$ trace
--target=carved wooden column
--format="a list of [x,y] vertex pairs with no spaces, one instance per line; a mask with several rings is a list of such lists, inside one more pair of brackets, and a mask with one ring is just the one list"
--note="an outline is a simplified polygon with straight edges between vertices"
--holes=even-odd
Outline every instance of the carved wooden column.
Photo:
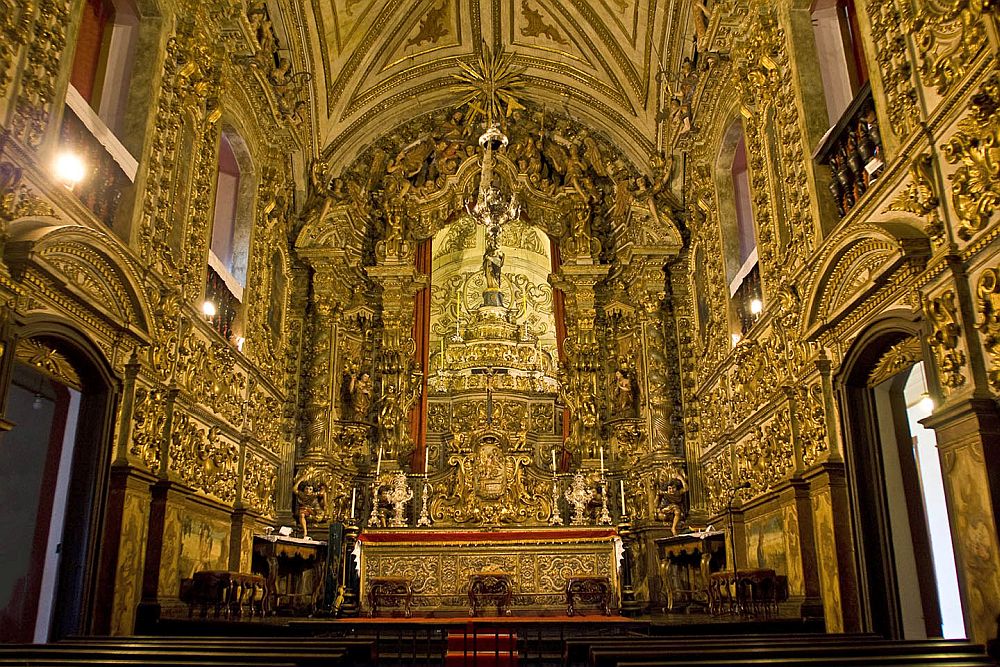
[[599,430],[597,396],[598,374],[602,366],[595,328],[596,310],[596,285],[606,278],[610,266],[583,262],[564,264],[550,279],[551,284],[564,293],[566,300],[567,341],[565,346],[567,368],[562,390],[570,408],[572,428],[568,445],[585,458],[596,458]]
[[409,411],[418,398],[421,384],[420,378],[416,376],[415,343],[412,337],[414,314],[414,298],[417,292],[428,284],[429,277],[417,271],[414,264],[416,245],[404,238],[403,212],[390,204],[385,211],[389,229],[385,240],[379,242],[376,247],[377,265],[367,269],[368,276],[380,286],[382,291],[382,340],[381,350],[376,367],[380,377],[380,390],[377,402],[378,410],[378,440],[383,452],[383,466],[388,462],[397,462],[409,457],[412,439],[409,433]]

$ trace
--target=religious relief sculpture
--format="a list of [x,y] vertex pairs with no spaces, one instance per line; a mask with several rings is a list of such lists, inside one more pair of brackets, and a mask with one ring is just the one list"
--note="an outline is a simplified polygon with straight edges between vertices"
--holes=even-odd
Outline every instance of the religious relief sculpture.
[[518,524],[545,525],[550,513],[550,501],[547,495],[547,482],[539,475],[529,475],[527,469],[533,459],[523,440],[512,447],[505,435],[488,429],[472,436],[460,435],[456,453],[448,458],[450,483],[436,484],[441,492],[435,492],[431,506],[431,514],[438,523],[489,525]]

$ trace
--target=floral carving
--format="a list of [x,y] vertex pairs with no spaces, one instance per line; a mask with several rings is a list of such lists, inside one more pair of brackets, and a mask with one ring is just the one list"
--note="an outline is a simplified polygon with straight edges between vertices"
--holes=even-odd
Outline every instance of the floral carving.
[[960,223],[957,233],[962,239],[969,239],[989,222],[1000,201],[1000,76],[993,75],[983,86],[980,92],[973,97],[970,114],[958,123],[959,130],[943,148],[948,162],[959,166],[950,177],[952,184],[952,200]]
[[962,369],[966,361],[965,353],[958,348],[961,329],[957,317],[957,309],[954,303],[955,292],[947,289],[940,297],[925,300],[923,306],[924,314],[932,328],[932,333],[928,335],[928,343],[935,354],[941,384],[945,387],[953,390],[963,385],[966,380],[962,373]]
[[944,229],[939,210],[940,201],[936,193],[937,189],[933,175],[933,157],[928,153],[920,153],[912,162],[909,169],[910,179],[902,191],[893,199],[887,210],[908,212],[925,219],[924,231],[936,246],[944,242]]
[[988,380],[991,388],[996,392],[1000,392],[1000,269],[990,269],[983,272],[979,279],[976,292],[979,313],[982,319],[977,325],[983,339],[983,344],[990,357],[990,368],[988,372]]

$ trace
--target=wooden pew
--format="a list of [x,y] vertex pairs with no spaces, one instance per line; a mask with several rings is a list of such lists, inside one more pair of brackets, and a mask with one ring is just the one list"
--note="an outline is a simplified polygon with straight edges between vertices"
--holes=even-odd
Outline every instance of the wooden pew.
[[604,635],[569,639],[564,641],[563,664],[567,667],[573,667],[588,664],[590,648],[622,649],[626,650],[650,647],[662,648],[665,653],[674,647],[703,647],[710,650],[720,645],[733,646],[764,646],[835,643],[845,641],[855,642],[882,639],[874,634],[804,633],[790,634],[713,635],[674,636],[670,637],[629,637],[609,638]]
[[127,637],[77,637],[60,641],[60,645],[72,646],[91,645],[157,647],[166,647],[171,650],[182,648],[234,649],[243,651],[260,650],[270,652],[279,651],[283,652],[303,650],[332,651],[344,651],[346,664],[355,665],[364,665],[375,664],[376,656],[374,641],[367,639],[355,639],[304,637],[250,637],[202,636],[129,636]]
[[[133,667],[144,667],[151,664],[157,667],[261,667],[260,663],[245,664],[238,662],[231,661],[225,662],[217,662],[200,660],[196,662],[183,661],[172,662],[168,660],[152,662],[145,658],[133,659],[103,659],[97,662],[92,658],[77,657],[73,658],[45,657],[36,658],[10,658],[0,657],[0,667],[97,667],[110,666]],[[296,667],[295,663],[276,663],[267,663],[269,667]]]
[[725,642],[712,646],[652,646],[635,644],[630,647],[592,647],[588,663],[594,667],[608,667],[636,663],[668,665],[761,664],[763,660],[784,665],[792,661],[805,661],[811,664],[817,661],[867,661],[873,664],[884,659],[895,661],[933,660],[946,662],[950,660],[977,661],[981,665],[992,665],[980,647],[963,641],[947,640],[903,641],[870,640],[856,643],[843,641],[796,645],[776,643],[769,645],[743,645]]
[[85,645],[39,644],[35,645],[0,645],[0,659],[40,660],[63,659],[89,659],[92,665],[100,665],[113,660],[142,661],[156,665],[167,662],[197,666],[204,662],[211,662],[259,667],[270,667],[276,664],[290,664],[296,667],[323,667],[346,664],[346,652],[342,649],[323,648],[315,649],[290,649],[264,650],[258,647],[253,649],[233,646],[215,648],[182,646],[174,648],[165,645],[149,646],[123,646],[95,644]]
[[772,659],[764,658],[749,660],[731,660],[666,662],[662,661],[618,662],[616,667],[706,667],[710,666],[729,667],[761,667],[777,665],[784,667],[958,667],[983,667],[997,664],[986,658],[967,658],[926,654],[909,656],[874,657],[869,656],[822,658],[782,659],[779,663]]

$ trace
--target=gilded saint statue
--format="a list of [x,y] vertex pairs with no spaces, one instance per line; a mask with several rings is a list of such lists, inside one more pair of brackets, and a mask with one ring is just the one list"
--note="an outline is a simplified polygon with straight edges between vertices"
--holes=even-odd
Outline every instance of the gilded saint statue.
[[500,250],[498,241],[488,236],[487,247],[483,257],[483,270],[485,278],[487,290],[499,290],[500,286],[501,272],[504,261],[504,253]]
[[368,421],[370,409],[372,404],[372,381],[369,373],[353,371],[345,374],[342,384],[342,418],[346,421],[354,421],[361,422]]
[[629,369],[623,368],[616,370],[611,410],[612,417],[620,417],[633,418],[638,416],[639,397],[634,375]]

